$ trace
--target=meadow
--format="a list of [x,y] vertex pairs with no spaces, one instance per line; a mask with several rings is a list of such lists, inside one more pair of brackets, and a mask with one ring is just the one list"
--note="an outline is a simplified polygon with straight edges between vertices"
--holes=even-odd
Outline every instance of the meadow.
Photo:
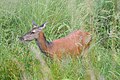
[[[0,0],[0,80],[120,80],[120,4],[120,0]],[[45,22],[49,22],[44,30],[45,35],[48,41],[50,41],[63,37],[67,35],[71,32],[75,30],[80,29],[90,32],[92,35],[92,42],[88,51],[85,57],[79,56],[78,58],[74,59],[70,57],[69,57],[62,61],[53,61],[41,53],[37,47],[36,43],[34,41],[27,43],[22,43],[19,41],[19,37],[30,30],[32,27],[32,20],[33,20],[38,24],[40,25]],[[32,46],[34,50],[33,51],[29,49],[29,46]],[[42,56],[37,58],[36,55],[36,50],[39,54],[38,56]],[[42,64],[40,59],[45,60]]]

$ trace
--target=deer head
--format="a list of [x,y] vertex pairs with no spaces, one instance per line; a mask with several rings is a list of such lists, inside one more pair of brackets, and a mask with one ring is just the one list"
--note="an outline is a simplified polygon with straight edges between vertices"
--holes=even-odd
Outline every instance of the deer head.
[[34,39],[37,39],[39,35],[39,33],[42,31],[43,27],[44,29],[47,23],[45,23],[40,26],[38,26],[33,20],[32,22],[32,26],[33,26],[32,30],[26,33],[26,34],[19,38],[21,41],[30,41]]

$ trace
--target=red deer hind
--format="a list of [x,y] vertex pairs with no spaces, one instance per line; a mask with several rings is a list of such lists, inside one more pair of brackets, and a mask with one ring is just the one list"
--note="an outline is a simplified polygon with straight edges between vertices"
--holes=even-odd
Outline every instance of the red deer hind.
[[30,41],[35,39],[36,42],[41,52],[48,56],[53,58],[54,56],[58,56],[56,57],[60,58],[64,55],[62,54],[67,54],[75,56],[79,56],[77,55],[81,54],[82,51],[89,47],[91,40],[91,34],[89,32],[85,32],[80,30],[77,30],[73,32],[67,36],[59,39],[54,40],[51,42],[49,42],[47,41],[43,31],[42,31],[44,27],[45,29],[46,24],[47,23],[45,23],[40,26],[38,26],[33,20],[32,26],[33,24],[33,26],[32,30],[24,35],[25,36],[20,37],[20,40],[23,41]]

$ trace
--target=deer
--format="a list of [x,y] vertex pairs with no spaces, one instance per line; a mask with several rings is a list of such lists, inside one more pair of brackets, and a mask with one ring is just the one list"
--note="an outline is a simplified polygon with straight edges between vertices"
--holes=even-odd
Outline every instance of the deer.
[[87,32],[80,30],[76,30],[72,32],[68,35],[64,37],[57,39],[54,40],[50,42],[46,40],[46,38],[44,34],[43,30],[46,26],[47,22],[44,23],[40,26],[38,26],[33,20],[32,22],[32,26],[33,26],[32,30],[31,30],[21,37],[19,39],[24,42],[25,41],[30,41],[35,40],[35,41],[39,48],[41,52],[45,54],[45,55],[51,57],[49,58],[54,58],[55,56],[59,59],[60,59],[65,55],[75,56],[79,56],[82,52],[83,51],[89,48],[92,38],[90,33],[88,32]]

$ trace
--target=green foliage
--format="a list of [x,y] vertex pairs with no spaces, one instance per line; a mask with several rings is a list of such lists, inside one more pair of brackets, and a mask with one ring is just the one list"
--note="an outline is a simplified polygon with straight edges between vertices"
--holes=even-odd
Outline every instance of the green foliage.
[[[80,57],[76,59],[68,58],[60,62],[53,61],[48,58],[46,61],[50,69],[53,80],[89,80],[94,78],[98,80],[98,79],[103,80],[119,80],[120,78],[120,9],[119,5],[120,1],[118,0],[1,0],[0,3],[0,80],[44,80],[42,65],[39,61],[39,60],[35,58],[35,54],[34,54],[29,50],[27,45],[31,45],[29,44],[25,45],[19,42],[18,37],[27,32],[32,28],[32,20],[33,20],[40,25],[43,23],[47,21],[48,22],[47,26],[44,30],[46,37],[48,41],[66,36],[66,35],[74,30],[79,29],[84,29],[92,33],[93,40],[89,50],[85,58],[80,56]],[[35,45],[34,40],[32,43]]]
[[116,8],[116,6],[117,4],[111,0],[106,1],[108,0],[105,1],[102,3],[103,5],[97,9],[97,13],[95,21],[96,23],[96,32],[98,37],[99,35],[99,38],[103,38],[101,42],[101,43],[104,47],[108,49],[108,48],[110,49],[115,48],[113,49],[118,49],[120,45],[119,43],[116,43],[120,41],[119,37],[120,35],[118,32],[120,31],[119,27],[120,23],[120,18],[119,20],[120,14],[118,11],[117,13],[118,8]]

